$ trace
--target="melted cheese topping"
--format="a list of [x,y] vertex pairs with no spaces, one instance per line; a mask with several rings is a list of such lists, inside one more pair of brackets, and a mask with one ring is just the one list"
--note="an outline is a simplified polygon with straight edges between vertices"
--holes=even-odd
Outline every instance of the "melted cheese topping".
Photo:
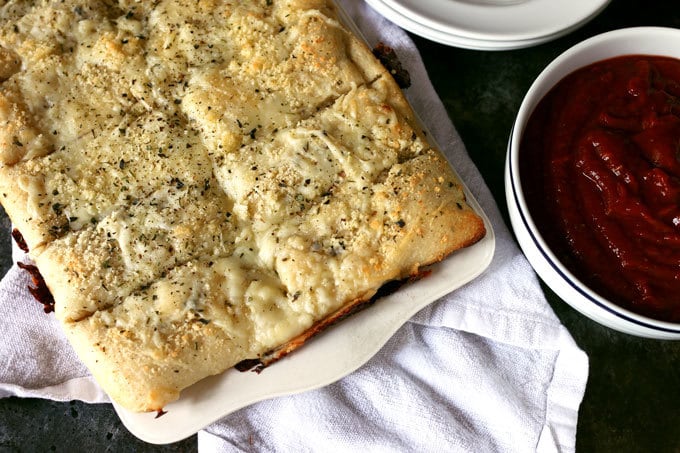
[[24,2],[12,0],[0,8],[0,200],[24,237],[56,301],[56,311],[78,353],[113,398],[135,410],[156,410],[175,398],[186,385],[280,346],[349,303],[371,297],[387,280],[402,278],[455,249],[479,238],[481,221],[466,207],[460,186],[441,156],[430,148],[393,80],[364,46],[338,23],[332,4],[321,0],[286,0],[231,1],[205,0]]

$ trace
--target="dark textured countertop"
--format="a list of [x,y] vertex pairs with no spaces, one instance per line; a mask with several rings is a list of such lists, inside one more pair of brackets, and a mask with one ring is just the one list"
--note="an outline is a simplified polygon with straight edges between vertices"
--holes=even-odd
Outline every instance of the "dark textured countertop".
[[[506,213],[503,180],[503,169],[507,139],[515,115],[528,86],[549,61],[572,45],[592,35],[618,28],[646,25],[680,27],[680,9],[676,1],[654,0],[613,0],[604,12],[582,28],[558,40],[527,49],[497,52],[484,52],[452,48],[414,37],[433,81],[472,158],[484,176],[502,212]],[[580,315],[546,289],[548,300],[579,345],[588,353],[590,360],[590,376],[579,416],[577,451],[679,452],[680,446],[680,342],[649,340],[622,334],[603,327]],[[39,400],[9,398],[0,400],[0,451],[69,451],[75,448],[79,451],[192,451],[196,449],[196,437],[168,446],[147,445],[130,435],[118,419],[110,405],[89,405],[78,402],[59,403]],[[11,263],[8,219],[0,210],[0,275],[4,275]]]

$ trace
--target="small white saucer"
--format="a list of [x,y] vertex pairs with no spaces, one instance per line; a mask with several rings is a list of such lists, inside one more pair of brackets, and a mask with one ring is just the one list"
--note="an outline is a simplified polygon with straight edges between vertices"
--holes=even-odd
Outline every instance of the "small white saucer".
[[533,46],[563,36],[584,24],[604,9],[611,0],[572,0],[568,2],[551,0],[367,0],[368,4],[385,17],[408,31],[439,43],[459,47],[480,50],[508,50]]

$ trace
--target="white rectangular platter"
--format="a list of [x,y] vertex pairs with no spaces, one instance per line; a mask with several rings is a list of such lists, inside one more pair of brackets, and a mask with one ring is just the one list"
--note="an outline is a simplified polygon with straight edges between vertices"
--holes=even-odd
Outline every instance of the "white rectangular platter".
[[[265,369],[260,374],[230,369],[222,374],[205,379],[183,391],[180,399],[165,408],[166,413],[159,418],[156,413],[135,413],[113,404],[120,418],[129,431],[139,438],[149,443],[164,444],[176,442],[192,435],[212,423],[239,409],[263,400],[302,392],[322,387],[343,378],[370,360],[399,328],[424,307],[462,286],[481,274],[491,262],[495,248],[495,236],[489,220],[468,188],[464,186],[468,203],[483,218],[487,232],[484,238],[472,246],[456,252],[443,261],[430,267],[431,273],[422,279],[402,286],[395,292],[376,301],[373,305],[333,326],[288,356]],[[357,35],[362,36],[350,19],[345,14],[344,21]]]

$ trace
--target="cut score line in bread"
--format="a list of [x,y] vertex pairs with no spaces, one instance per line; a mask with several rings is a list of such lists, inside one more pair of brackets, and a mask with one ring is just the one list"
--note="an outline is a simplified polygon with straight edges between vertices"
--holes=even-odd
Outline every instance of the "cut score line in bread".
[[420,275],[423,268],[484,237],[484,223],[466,201],[462,185],[441,153],[431,145],[392,76],[376,59],[369,48],[342,25],[332,2],[316,0],[234,2],[166,0],[152,3],[68,1],[35,5],[18,1],[1,10],[0,59],[19,62],[0,75],[0,201],[23,237],[55,301],[55,313],[75,350],[111,398],[132,411],[157,411],[179,397],[182,388],[252,358],[265,363],[298,347],[318,329],[369,300],[386,283]]

